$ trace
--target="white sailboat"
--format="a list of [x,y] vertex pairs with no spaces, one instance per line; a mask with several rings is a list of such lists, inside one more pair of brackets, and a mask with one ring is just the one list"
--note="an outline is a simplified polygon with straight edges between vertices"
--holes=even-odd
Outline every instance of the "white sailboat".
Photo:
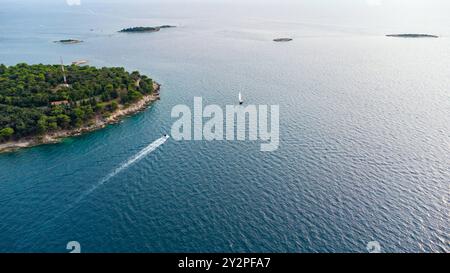
[[242,95],[240,91],[239,93],[239,104],[242,105],[243,103]]

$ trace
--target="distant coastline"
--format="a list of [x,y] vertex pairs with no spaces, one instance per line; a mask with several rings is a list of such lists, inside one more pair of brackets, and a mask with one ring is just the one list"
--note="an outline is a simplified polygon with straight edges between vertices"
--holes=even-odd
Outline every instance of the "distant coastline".
[[148,27],[135,27],[125,28],[119,31],[119,32],[126,33],[135,33],[152,32],[157,32],[161,30],[162,29],[170,28],[174,28],[177,26],[167,25],[160,25],[162,26]]
[[82,40],[72,39],[61,39],[63,40],[55,41],[55,43],[70,44],[75,44],[84,42]]
[[389,37],[406,38],[438,38],[440,37],[436,35],[424,34],[388,34],[385,36]]
[[277,38],[272,41],[276,42],[289,42],[293,40],[292,38]]

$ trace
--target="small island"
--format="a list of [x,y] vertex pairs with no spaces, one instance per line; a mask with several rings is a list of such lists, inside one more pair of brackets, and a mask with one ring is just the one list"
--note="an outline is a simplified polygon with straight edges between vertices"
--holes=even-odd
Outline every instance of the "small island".
[[161,30],[162,29],[170,28],[174,28],[176,26],[166,25],[161,25],[163,26],[149,27],[136,27],[126,28],[119,31],[119,32],[128,33],[134,33],[151,32],[157,32]]
[[385,36],[389,37],[406,38],[439,38],[439,36],[427,34],[389,34]]
[[150,78],[136,71],[130,73],[119,67],[105,68],[97,68],[90,66],[79,66],[75,65],[65,66],[63,71],[61,65],[30,65],[22,63],[14,66],[6,66],[0,63],[0,152],[6,152],[47,143],[55,143],[66,137],[74,136],[99,129],[119,121],[122,117],[134,114],[144,109],[151,103],[159,99],[160,85],[156,83]]
[[273,40],[275,42],[288,42],[294,40],[291,38],[278,38]]
[[82,40],[72,39],[62,39],[64,40],[55,41],[55,43],[70,44],[75,44],[84,42]]

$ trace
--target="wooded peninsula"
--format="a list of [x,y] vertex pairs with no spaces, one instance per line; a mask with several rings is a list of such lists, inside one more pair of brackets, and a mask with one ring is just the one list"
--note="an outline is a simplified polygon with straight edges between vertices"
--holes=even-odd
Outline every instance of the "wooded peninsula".
[[117,122],[120,117],[132,114],[145,108],[149,103],[159,99],[159,85],[154,83],[152,79],[135,71],[130,73],[119,67],[105,68],[98,68],[90,66],[80,66],[72,65],[68,66],[54,65],[30,65],[23,63],[13,66],[6,66],[0,63],[0,152],[46,143],[56,142],[61,138],[79,134],[101,128],[111,123]]

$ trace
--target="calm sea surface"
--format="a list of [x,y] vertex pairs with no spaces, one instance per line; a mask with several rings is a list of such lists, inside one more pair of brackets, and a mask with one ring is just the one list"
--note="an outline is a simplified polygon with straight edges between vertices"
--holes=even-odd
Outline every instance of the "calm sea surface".
[[[262,1],[231,4],[238,1],[81,1],[81,6],[69,6],[63,1],[0,1],[0,63],[58,63],[61,55],[66,63],[85,58],[94,66],[121,66],[147,74],[163,85],[161,100],[144,112],[106,129],[62,142],[0,155],[0,252],[66,252],[67,241],[78,240],[84,252],[365,252],[367,242],[377,240],[385,252],[449,252],[450,138],[450,7],[446,1],[357,1]],[[202,96],[205,104],[236,104],[237,92],[242,92],[247,104],[280,104],[280,149],[270,153],[260,152],[260,142],[208,141],[176,142],[172,138],[139,161],[129,166],[104,183],[104,178],[165,133],[169,132],[174,119],[170,117],[172,107],[178,104],[192,106],[194,96]],[[116,32],[124,27],[171,24],[179,27],[149,34],[121,34]],[[385,38],[384,33],[411,33],[441,34],[440,39],[407,39]],[[83,39],[84,44],[62,45],[52,41],[67,38]],[[285,36],[295,38],[291,43],[274,43],[271,39]]]

